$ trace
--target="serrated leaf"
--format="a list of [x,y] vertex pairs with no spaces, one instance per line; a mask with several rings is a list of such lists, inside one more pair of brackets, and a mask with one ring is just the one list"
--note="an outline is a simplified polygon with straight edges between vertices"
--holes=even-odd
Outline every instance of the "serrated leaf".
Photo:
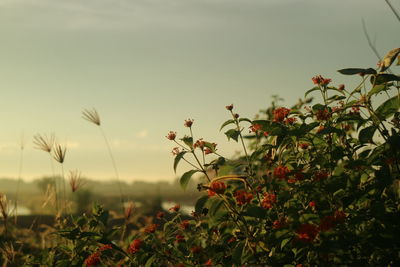
[[238,138],[240,133],[238,130],[234,129],[231,129],[226,132],[225,133],[226,137],[227,135],[228,140],[232,139],[236,141],[237,142],[238,142]]
[[344,69],[338,70],[339,73],[346,75],[365,74],[376,74],[376,71],[374,69],[370,68],[367,69],[363,68],[348,68]]
[[320,90],[320,88],[316,86],[316,87],[311,88],[310,90],[306,91],[305,96],[306,99],[307,95],[314,91]]
[[180,179],[180,183],[181,187],[185,190],[191,178],[194,173],[199,172],[198,170],[191,170],[187,172],[186,172],[182,175]]
[[359,140],[362,144],[367,143],[373,143],[372,138],[373,140],[373,136],[377,128],[375,127],[377,126],[370,126],[361,130],[358,137]]
[[377,108],[375,112],[379,117],[384,119],[389,117],[398,111],[400,107],[400,100],[399,96],[394,96],[386,101]]
[[397,48],[390,50],[386,56],[385,56],[381,62],[381,69],[380,71],[382,72],[389,68],[392,64],[397,56],[398,56],[400,52],[400,48]]
[[220,130],[220,131],[226,126],[235,122],[235,121],[231,119],[226,121],[221,125]]
[[176,174],[176,170],[178,165],[180,161],[184,156],[187,152],[185,151],[181,151],[183,152],[178,153],[175,158],[174,161],[174,167],[173,165],[174,169],[174,170]]

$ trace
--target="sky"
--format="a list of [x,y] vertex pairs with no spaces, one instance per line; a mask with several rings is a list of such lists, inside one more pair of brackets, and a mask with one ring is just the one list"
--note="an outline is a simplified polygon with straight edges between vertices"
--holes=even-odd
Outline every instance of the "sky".
[[[25,145],[23,152],[22,177],[28,180],[52,173],[48,154],[33,147],[33,135],[54,133],[59,143],[68,147],[63,170],[79,169],[84,176],[96,179],[109,180],[115,177],[105,143],[97,126],[82,119],[81,111],[87,108],[95,108],[100,114],[103,129],[110,143],[121,179],[125,181],[170,181],[189,168],[185,165],[180,166],[176,175],[172,169],[173,160],[171,149],[175,146],[164,137],[171,130],[178,131],[178,137],[188,133],[183,123],[186,118],[194,119],[193,131],[196,137],[218,143],[219,153],[228,156],[240,150],[240,145],[227,141],[223,133],[219,131],[220,125],[230,117],[224,106],[233,103],[236,111],[243,117],[253,118],[259,110],[268,106],[272,95],[280,95],[288,107],[312,87],[311,77],[320,74],[333,79],[333,84],[351,85],[356,78],[343,77],[335,71],[347,67],[376,67],[377,59],[370,49],[363,34],[361,20],[365,20],[369,32],[381,54],[400,46],[399,24],[384,1],[360,0],[138,0],[0,0],[0,123],[0,177],[18,177],[21,152],[20,147],[21,139]],[[55,173],[61,173],[60,166],[55,165]],[[392,1],[395,8],[400,9],[400,3]]]

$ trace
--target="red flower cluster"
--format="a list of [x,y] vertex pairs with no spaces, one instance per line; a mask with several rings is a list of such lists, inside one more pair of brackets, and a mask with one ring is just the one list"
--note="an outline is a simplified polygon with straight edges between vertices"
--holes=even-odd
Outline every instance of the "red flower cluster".
[[197,246],[193,247],[190,249],[193,254],[197,254],[201,252],[202,248],[200,246]]
[[110,244],[104,244],[106,245],[101,245],[103,246],[99,247],[98,251],[102,252],[107,250],[111,250],[112,249],[112,245]]
[[306,242],[308,243],[313,241],[316,237],[318,235],[319,231],[318,227],[312,224],[302,224],[296,232],[297,234],[297,239],[301,241]]
[[286,176],[290,171],[286,166],[280,165],[275,168],[273,173],[276,178],[281,179],[286,179]]
[[165,213],[161,211],[160,211],[156,214],[156,218],[158,219],[162,219],[165,215]]
[[276,202],[276,196],[277,195],[266,192],[265,194],[264,192],[264,197],[261,204],[264,209],[271,209]]
[[178,212],[180,209],[180,204],[176,204],[176,205],[170,208],[169,210],[172,212]]
[[249,127],[249,131],[250,133],[253,132],[255,133],[262,129],[262,125],[258,124],[253,124]]
[[194,120],[193,119],[189,119],[184,121],[184,126],[190,128],[192,125]]
[[181,224],[180,223],[180,227],[184,230],[188,229],[190,225],[189,221],[187,220],[183,220]]
[[170,131],[166,137],[168,139],[172,141],[175,140],[176,136],[176,132]]
[[305,150],[308,149],[309,145],[308,143],[299,143],[299,145],[298,145],[300,148]]
[[132,254],[133,254],[137,253],[140,249],[143,242],[141,239],[137,239],[133,240],[128,249],[128,252]]
[[207,155],[213,153],[214,150],[215,152],[217,144],[215,143],[211,143],[213,149],[212,149],[208,147],[207,146],[204,150],[204,153]]
[[101,259],[100,258],[101,254],[100,252],[96,252],[90,255],[85,259],[84,264],[89,267],[98,265],[99,264]]
[[318,75],[314,77],[313,76],[312,80],[314,84],[323,86],[327,86],[331,81],[331,79],[324,78],[320,75]]
[[359,115],[360,113],[360,107],[358,106],[353,106],[351,112],[350,110],[349,114],[354,115]]
[[253,194],[247,192],[242,190],[239,190],[235,192],[234,195],[236,199],[236,201],[238,205],[242,205],[250,203],[250,202],[253,198]]
[[283,227],[285,225],[285,221],[283,220],[275,220],[273,223],[272,227],[275,229],[279,229]]
[[193,146],[195,148],[199,147],[202,151],[203,150],[205,145],[205,143],[201,137],[200,139],[195,142]]
[[336,226],[336,225],[344,222],[346,218],[346,214],[342,211],[336,211],[334,215],[332,216],[327,216],[322,219],[319,227],[320,231],[328,231]]
[[176,237],[176,242],[179,243],[185,242],[185,237],[181,235],[176,235],[175,239]]
[[297,120],[297,118],[291,117],[289,118],[287,118],[283,121],[287,124],[291,124],[290,125],[294,124]]
[[233,110],[233,104],[226,106],[226,109],[230,111]]
[[208,194],[209,197],[213,196],[217,194],[223,194],[225,192],[226,188],[226,187],[225,183],[221,182],[212,182],[210,185],[210,189],[207,190]]
[[294,173],[294,176],[296,180],[303,180],[304,179],[304,175],[301,171],[299,172]]
[[107,250],[111,250],[112,249],[112,245],[110,244],[105,244],[101,246],[100,246],[96,252],[90,255],[85,259],[84,264],[89,267],[91,266],[95,266],[100,263],[101,259],[101,253]]
[[283,107],[282,107],[275,109],[273,112],[274,117],[273,121],[276,122],[283,122],[287,117],[289,114],[291,110]]
[[340,210],[336,211],[335,210],[334,218],[335,216],[335,221],[338,223],[343,223],[345,221],[346,217],[346,213],[342,211],[338,211]]
[[147,233],[154,233],[158,227],[160,225],[156,224],[152,224],[148,226],[147,226],[144,231]]
[[174,147],[171,152],[174,156],[178,155],[180,152],[180,151],[179,147]]
[[315,113],[317,120],[322,121],[328,120],[331,116],[330,111],[329,113],[328,109],[325,109],[321,110],[317,110],[316,115]]
[[212,259],[208,259],[208,260],[209,261],[205,262],[205,266],[209,267],[213,266],[213,264]]
[[326,179],[329,175],[329,173],[325,171],[321,170],[317,171],[314,174],[314,180],[318,181]]

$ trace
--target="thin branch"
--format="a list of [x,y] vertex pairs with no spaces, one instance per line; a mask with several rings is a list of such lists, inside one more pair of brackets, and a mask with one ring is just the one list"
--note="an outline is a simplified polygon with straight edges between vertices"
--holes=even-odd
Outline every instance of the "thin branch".
[[379,60],[383,59],[382,58],[379,54],[376,48],[372,42],[367,30],[366,25],[364,19],[362,19],[362,25],[364,34],[367,40],[369,46],[374,53],[378,59]]
[[389,1],[390,0],[385,0],[385,1],[392,11],[398,20],[400,21],[400,16],[396,10],[394,8]]

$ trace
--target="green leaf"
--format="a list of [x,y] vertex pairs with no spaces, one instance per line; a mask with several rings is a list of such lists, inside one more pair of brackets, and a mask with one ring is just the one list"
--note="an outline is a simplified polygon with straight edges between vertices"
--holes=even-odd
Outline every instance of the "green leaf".
[[199,214],[201,214],[201,213],[203,209],[205,204],[209,198],[207,195],[203,195],[205,196],[200,197],[197,201],[195,205],[195,212]]
[[312,108],[312,110],[315,110],[313,111],[318,110],[324,110],[328,108],[324,105],[320,104],[315,104]]
[[183,189],[186,189],[187,186],[190,180],[190,179],[194,173],[199,172],[198,170],[191,170],[187,172],[186,172],[181,176],[180,180],[180,184]]
[[209,210],[209,214],[213,217],[220,208],[223,204],[224,201],[218,197],[214,197],[210,199],[209,204],[210,202]]
[[385,91],[388,90],[388,86],[385,84],[380,84],[382,85],[377,85],[372,88],[368,93],[368,96],[370,96],[380,93],[381,91]]
[[389,117],[398,111],[400,107],[400,97],[398,96],[394,96],[386,101],[382,104],[376,109],[376,113],[380,118],[384,119]]
[[239,122],[243,122],[244,121],[249,122],[251,125],[253,123],[250,119],[246,118],[239,118]]
[[400,77],[396,75],[392,74],[388,74],[384,73],[383,74],[379,74],[375,76],[372,76],[370,80],[371,84],[377,85],[387,83],[393,81],[400,81]]
[[55,266],[58,267],[66,267],[70,266],[71,263],[70,260],[61,260],[57,261],[57,262]]
[[235,121],[231,119],[226,121],[225,121],[220,128],[220,131],[226,126],[235,122]]
[[395,48],[388,52],[388,53],[383,59],[381,62],[381,72],[385,71],[387,69],[391,66],[395,59],[399,54],[400,52],[400,48]]
[[242,214],[245,216],[253,217],[263,219],[265,219],[266,215],[266,210],[260,207],[256,206],[251,206]]
[[376,71],[374,69],[370,68],[367,69],[363,68],[348,68],[344,69],[338,70],[339,73],[346,75],[365,74],[376,74]]
[[225,134],[228,138],[228,140],[232,139],[236,141],[237,142],[238,142],[238,138],[240,133],[238,130],[234,129],[231,129],[226,132],[225,133]]
[[337,191],[333,193],[333,197],[340,199],[344,197],[346,193],[344,189],[341,189],[337,190]]
[[189,136],[184,136],[184,137],[179,140],[181,140],[188,146],[191,148],[193,147],[193,138]]
[[187,152],[188,151],[183,151],[179,153],[178,153],[175,158],[174,161],[174,167],[173,165],[174,169],[174,170],[176,174],[176,171],[178,164],[180,161],[184,156]]
[[307,95],[314,91],[320,90],[320,88],[316,86],[317,87],[314,87],[311,89],[307,91],[306,90],[305,97],[306,99]]
[[373,136],[377,128],[375,127],[377,126],[370,126],[361,130],[359,134],[359,140],[362,144],[367,143],[373,143]]
[[338,101],[341,100],[346,99],[346,96],[334,95],[330,97],[326,100],[334,101]]
[[204,141],[204,147],[208,148],[214,153],[216,150],[214,144],[210,143],[211,142]]
[[245,241],[242,241],[238,243],[233,252],[232,256],[232,260],[235,265],[241,266],[242,264],[242,257],[245,246]]
[[283,249],[288,242],[292,240],[292,237],[288,237],[290,238],[287,238],[283,240],[282,239],[281,245],[281,249]]
[[145,267],[151,267],[153,262],[157,259],[156,257],[157,255],[155,254],[151,256],[146,262]]
[[319,216],[315,214],[305,214],[301,215],[299,220],[300,220],[301,223],[306,223],[313,222],[319,220]]

